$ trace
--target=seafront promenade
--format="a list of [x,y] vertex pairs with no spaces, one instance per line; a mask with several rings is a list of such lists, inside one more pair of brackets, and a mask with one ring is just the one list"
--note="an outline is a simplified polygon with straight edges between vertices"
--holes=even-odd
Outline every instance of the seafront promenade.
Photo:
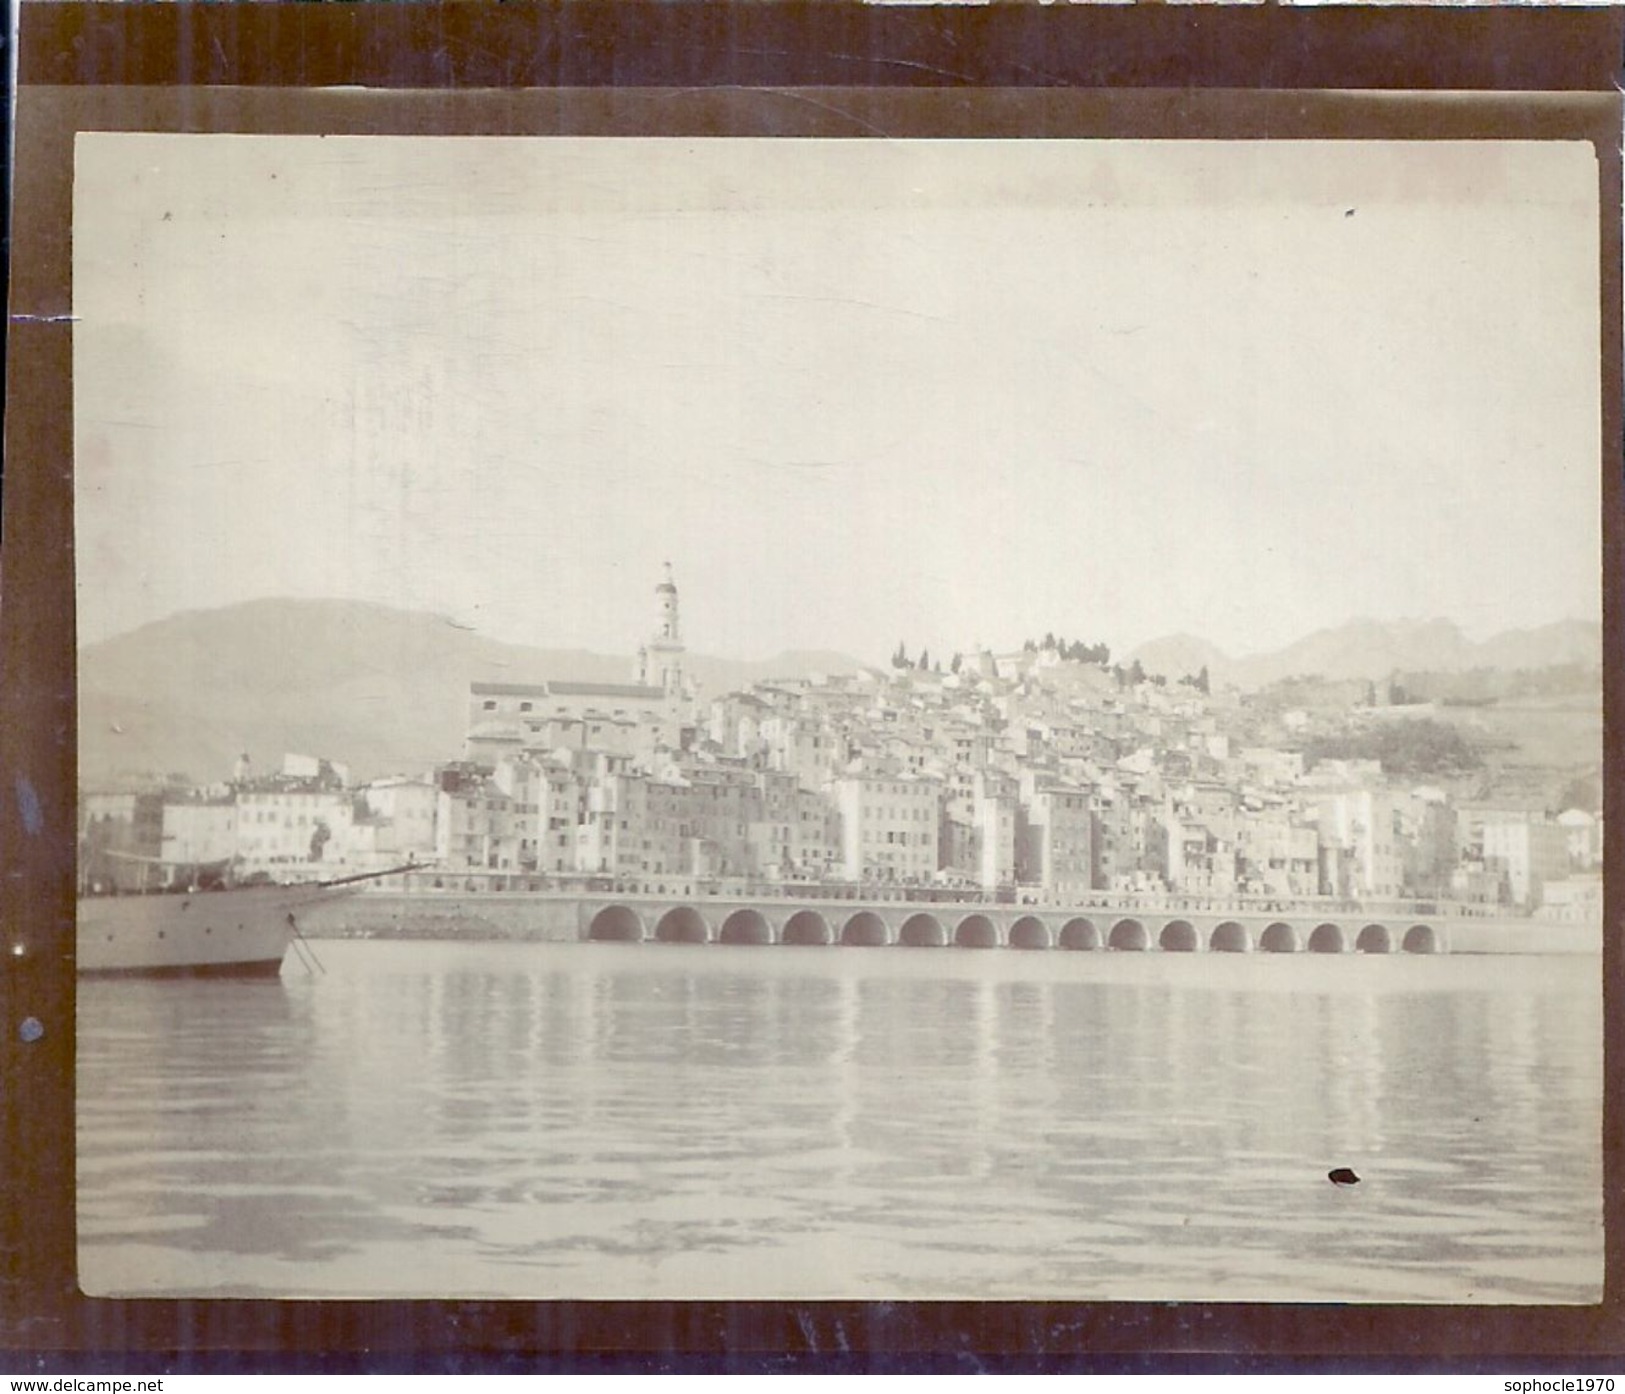
[[1601,948],[1599,925],[1493,914],[1444,902],[1360,902],[1327,899],[1218,902],[1188,897],[1105,895],[1065,904],[970,898],[910,887],[866,888],[841,896],[814,884],[728,893],[683,883],[668,887],[469,891],[466,887],[369,891],[313,913],[303,928],[314,937],[467,938],[575,942],[934,947],[1069,951],[1424,954],[1463,953],[1585,953]]

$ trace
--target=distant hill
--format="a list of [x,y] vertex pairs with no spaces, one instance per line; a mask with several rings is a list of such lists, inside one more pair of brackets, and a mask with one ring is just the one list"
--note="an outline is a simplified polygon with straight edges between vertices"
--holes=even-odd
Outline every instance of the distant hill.
[[[199,783],[226,778],[239,754],[247,752],[259,769],[272,767],[290,750],[347,762],[355,778],[419,770],[461,754],[469,681],[629,681],[634,659],[575,650],[549,650],[502,643],[480,635],[443,617],[353,601],[259,600],[219,609],[186,612],[85,647],[79,653],[80,783],[91,786],[142,772],[183,772]],[[689,669],[705,693],[719,694],[764,678],[856,671],[860,664],[841,654],[791,652],[755,663],[691,655]]]
[[[180,614],[80,650],[80,766],[82,783],[103,786],[125,774],[175,771],[203,783],[227,777],[237,756],[246,751],[260,768],[273,767],[288,750],[345,761],[357,778],[421,770],[461,753],[469,681],[629,680],[633,659],[578,650],[549,650],[496,642],[440,616],[351,601],[264,600]],[[1174,679],[1208,668],[1212,681],[1256,689],[1287,676],[1317,673],[1328,679],[1384,679],[1395,673],[1549,668],[1561,665],[1601,668],[1601,626],[1573,621],[1503,634],[1474,645],[1449,621],[1385,623],[1362,620],[1317,633],[1276,652],[1233,659],[1199,637],[1181,635],[1154,642],[1119,660]],[[768,678],[858,671],[860,663],[838,652],[789,652],[755,663],[691,655],[688,667],[705,694],[716,695]]]
[[1150,642],[1133,651],[1123,662],[1130,667],[1137,659],[1148,674],[1163,676],[1174,681],[1186,676],[1196,676],[1206,666],[1211,682],[1229,682],[1235,663],[1216,646],[1205,640],[1186,634],[1178,634]]
[[1600,624],[1569,620],[1537,628],[1506,631],[1478,645],[1473,660],[1463,667],[1483,666],[1505,670],[1515,670],[1574,665],[1600,668],[1602,661],[1602,638]]
[[1592,622],[1563,621],[1533,629],[1506,631],[1476,644],[1449,620],[1357,621],[1319,631],[1279,650],[1234,658],[1202,640],[1184,634],[1150,642],[1128,656],[1128,663],[1138,658],[1147,671],[1176,679],[1207,665],[1212,680],[1252,690],[1289,677],[1315,675],[1329,680],[1384,679],[1396,672],[1459,672],[1480,668],[1510,671],[1571,665],[1600,669],[1602,658],[1601,626]]

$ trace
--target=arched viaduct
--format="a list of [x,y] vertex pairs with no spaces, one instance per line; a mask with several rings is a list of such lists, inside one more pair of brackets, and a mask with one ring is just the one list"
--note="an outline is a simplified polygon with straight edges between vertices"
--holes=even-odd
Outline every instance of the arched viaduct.
[[580,938],[599,941],[773,945],[820,945],[1042,949],[1085,951],[1369,954],[1450,952],[1456,925],[1447,917],[1304,910],[1189,911],[1000,905],[804,900],[765,901],[625,895],[581,900]]

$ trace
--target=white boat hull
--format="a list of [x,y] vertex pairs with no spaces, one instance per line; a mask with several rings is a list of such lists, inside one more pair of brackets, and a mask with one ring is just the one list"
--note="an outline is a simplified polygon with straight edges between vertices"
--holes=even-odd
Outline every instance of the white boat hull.
[[78,902],[76,943],[77,969],[80,974],[194,977],[211,976],[277,976],[296,930],[294,915],[300,910],[347,893],[317,886],[262,886],[215,891],[85,897]]

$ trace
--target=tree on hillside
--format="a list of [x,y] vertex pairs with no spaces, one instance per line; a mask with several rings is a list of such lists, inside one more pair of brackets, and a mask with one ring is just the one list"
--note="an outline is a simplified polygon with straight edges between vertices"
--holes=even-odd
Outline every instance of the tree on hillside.
[[1464,774],[1483,768],[1482,757],[1457,729],[1447,723],[1425,719],[1389,721],[1368,730],[1314,738],[1305,747],[1306,764],[1310,767],[1326,759],[1377,759],[1386,774],[1405,776],[1447,776]]
[[1111,650],[1106,643],[1086,644],[1080,640],[1070,641],[1050,630],[1040,642],[1031,638],[1023,639],[1023,653],[1056,652],[1064,661],[1091,663],[1107,668],[1110,664]]

